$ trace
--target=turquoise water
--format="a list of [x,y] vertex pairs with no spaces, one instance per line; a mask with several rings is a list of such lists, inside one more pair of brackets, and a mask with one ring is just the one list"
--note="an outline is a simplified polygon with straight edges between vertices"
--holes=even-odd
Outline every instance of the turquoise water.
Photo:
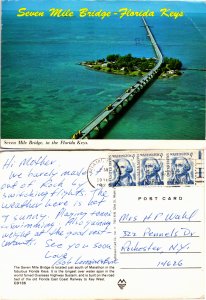
[[[72,134],[81,128],[126,89],[135,82],[137,78],[107,74],[88,70],[78,64],[83,61],[106,57],[110,53],[126,54],[130,53],[138,57],[150,57],[154,55],[150,42],[146,38],[145,30],[140,18],[126,18],[121,20],[114,17],[103,20],[75,17],[70,19],[64,18],[17,18],[14,11],[4,11],[3,16],[2,57],[2,138],[70,138]],[[145,93],[110,130],[104,138],[111,139],[205,139],[205,120],[204,115],[205,105],[204,96],[205,72],[190,70],[185,70],[183,76],[173,79],[157,79]],[[165,56],[177,57],[182,61],[185,68],[205,68],[205,14],[194,13],[176,20],[165,18],[155,17],[147,19]]]

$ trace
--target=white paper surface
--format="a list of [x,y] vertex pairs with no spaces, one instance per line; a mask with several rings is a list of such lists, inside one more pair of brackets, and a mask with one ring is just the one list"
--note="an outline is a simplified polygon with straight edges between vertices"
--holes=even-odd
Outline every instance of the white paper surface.
[[[91,151],[87,152],[14,152],[1,153],[1,213],[0,217],[1,235],[1,251],[0,255],[1,275],[0,299],[144,299],[176,299],[183,298],[190,299],[203,297],[204,292],[204,183],[198,179],[198,174],[203,176],[203,169],[199,170],[200,162],[193,160],[194,183],[180,186],[137,186],[124,186],[108,187],[110,161],[117,153]],[[129,153],[119,152],[120,156],[125,157]],[[198,158],[198,151],[192,156]]]

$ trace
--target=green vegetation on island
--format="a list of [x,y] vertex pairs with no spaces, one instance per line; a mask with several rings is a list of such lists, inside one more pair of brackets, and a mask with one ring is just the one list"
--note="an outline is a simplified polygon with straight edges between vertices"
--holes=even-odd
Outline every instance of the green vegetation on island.
[[[121,75],[138,76],[142,76],[149,71],[154,68],[157,63],[157,58],[144,58],[146,57],[138,58],[134,57],[130,54],[122,56],[118,54],[110,54],[105,58],[94,61],[88,61],[80,63],[82,65],[94,70],[108,73]],[[171,58],[166,57],[163,64],[161,68],[161,72],[160,77],[162,78],[167,77],[171,77],[181,75],[180,68],[181,70],[182,65],[181,61],[177,59]]]
[[182,66],[182,62],[178,59],[174,58],[170,58],[166,57],[164,58],[164,62],[161,67],[161,71],[160,78],[170,77],[177,76],[181,75],[182,74],[180,70],[181,70]]

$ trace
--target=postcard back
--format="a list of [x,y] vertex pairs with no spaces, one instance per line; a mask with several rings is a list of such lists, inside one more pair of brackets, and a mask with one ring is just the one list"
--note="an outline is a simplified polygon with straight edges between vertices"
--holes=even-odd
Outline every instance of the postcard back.
[[204,167],[203,150],[180,151],[166,150],[147,151],[146,150],[131,151],[101,152],[96,151],[80,152],[13,152],[1,153],[1,213],[0,217],[1,235],[1,295],[1,299],[135,299],[155,299],[200,298],[204,296]]

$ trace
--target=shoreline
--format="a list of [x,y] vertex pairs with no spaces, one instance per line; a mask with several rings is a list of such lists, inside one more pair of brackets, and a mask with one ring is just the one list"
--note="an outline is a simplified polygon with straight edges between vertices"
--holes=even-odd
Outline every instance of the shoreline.
[[[124,74],[124,73],[120,71],[118,72],[119,71],[114,72],[114,71],[109,72],[103,69],[100,69],[98,70],[94,68],[90,65],[88,65],[83,62],[82,62],[78,64],[84,67],[89,70],[93,71],[100,72],[112,75],[125,76],[134,77],[136,76],[141,77],[140,75],[136,74],[130,74],[132,73]],[[145,73],[141,73],[144,75],[148,72],[143,72]]]
[[[136,77],[136,76],[140,78],[143,76],[144,76],[150,71],[146,72],[141,72],[141,74],[139,74],[139,71],[135,71],[126,73],[125,74],[123,70],[115,70],[111,69],[109,72],[107,67],[103,68],[105,67],[99,68],[95,68],[96,64],[92,65],[87,63],[88,62],[81,62],[78,64],[89,70],[93,71],[100,72],[113,75],[123,76],[132,77]],[[178,74],[176,70],[171,70],[167,72],[162,72],[158,77],[158,79],[162,79],[175,78],[180,76],[184,73],[180,71],[178,71]],[[170,72],[172,73],[169,73]]]

